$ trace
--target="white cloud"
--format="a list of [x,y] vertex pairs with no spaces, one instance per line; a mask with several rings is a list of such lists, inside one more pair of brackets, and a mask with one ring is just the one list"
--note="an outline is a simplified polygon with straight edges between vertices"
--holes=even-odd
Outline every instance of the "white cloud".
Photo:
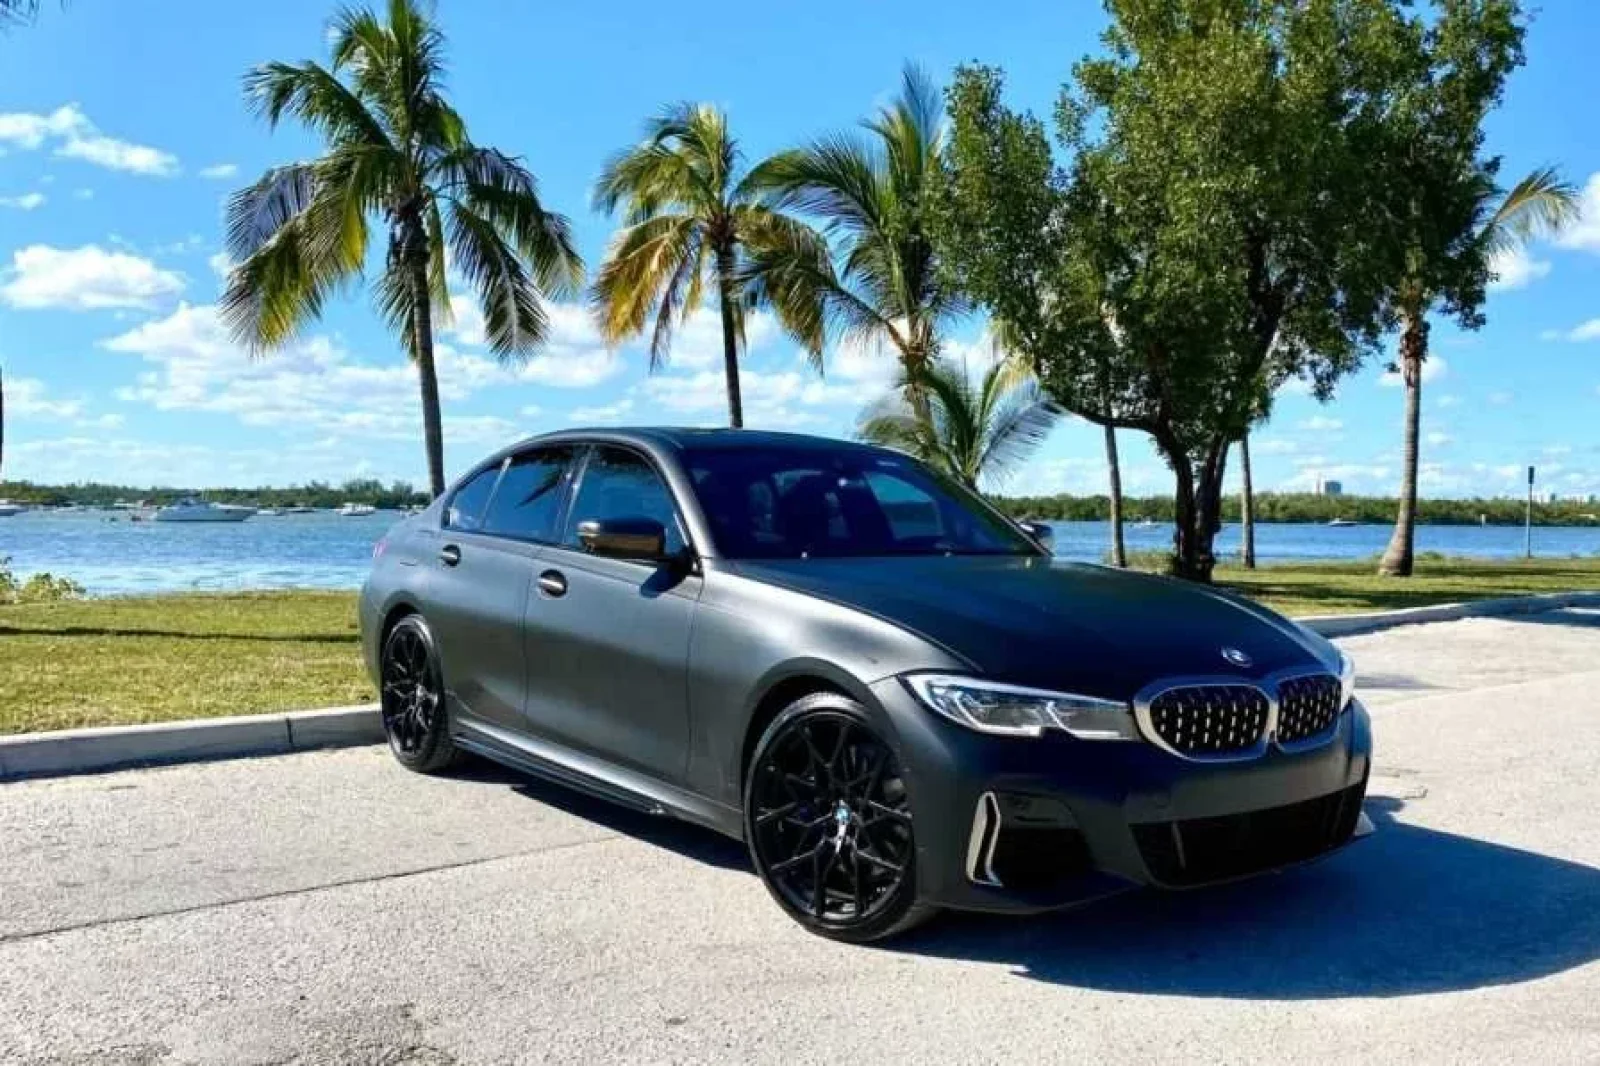
[[226,251],[220,251],[207,258],[207,262],[212,271],[219,277],[225,278],[232,269],[233,264]]
[[1341,420],[1321,415],[1316,415],[1310,418],[1303,420],[1298,424],[1301,429],[1316,432],[1336,432],[1343,429],[1344,424]]
[[[668,365],[673,368],[696,369],[723,366],[724,350],[720,310],[707,306],[694,311],[674,332],[668,357]],[[758,311],[746,314],[744,356],[761,351],[781,334],[775,317],[767,312]],[[647,333],[637,346],[646,351],[649,342]]]
[[72,194],[75,199],[82,200],[88,200],[94,198],[94,190],[91,188],[84,187],[75,189]]
[[1444,432],[1434,431],[1426,434],[1425,440],[1428,445],[1436,447],[1442,447],[1447,446],[1454,442],[1454,437]]
[[826,373],[830,379],[857,383],[878,389],[887,388],[896,378],[899,368],[898,354],[887,344],[851,340],[840,344],[827,356]]
[[1299,450],[1299,446],[1296,442],[1279,438],[1265,437],[1251,440],[1251,450],[1254,454],[1263,455],[1289,455],[1296,454]]
[[634,400],[630,397],[624,397],[611,404],[588,406],[575,408],[569,412],[569,420],[575,424],[602,424],[622,421],[634,408]]
[[1600,172],[1589,177],[1582,194],[1579,219],[1558,236],[1556,243],[1563,247],[1600,252]]
[[202,168],[198,173],[202,178],[218,180],[231,178],[237,175],[239,169],[236,163],[220,163]]
[[[1425,383],[1436,380],[1445,376],[1448,369],[1448,365],[1445,359],[1436,355],[1428,357],[1422,364],[1421,380]],[[1396,387],[1402,384],[1402,376],[1397,372],[1385,371],[1379,379],[1380,384],[1386,387]]]
[[1547,330],[1541,333],[1541,339],[1549,341],[1566,341],[1578,343],[1596,340],[1600,340],[1600,318],[1592,318],[1569,330]]
[[1462,401],[1460,396],[1452,394],[1447,394],[1439,397],[1436,402],[1438,407],[1443,408],[1451,408],[1459,405]]
[[1514,394],[1508,391],[1499,390],[1489,393],[1486,398],[1489,403],[1496,406],[1506,406],[1511,404],[1514,400]]
[[1515,249],[1508,252],[1499,253],[1489,259],[1489,268],[1496,276],[1489,286],[1490,290],[1512,290],[1522,288],[1548,275],[1553,267],[1549,261],[1536,259],[1523,249]]
[[74,249],[60,249],[45,245],[31,245],[13,253],[12,267],[1,275],[0,300],[16,308],[62,308],[72,310],[148,307],[183,290],[183,275],[159,268],[150,260],[123,252],[107,251],[93,244]]
[[178,160],[170,154],[154,148],[103,135],[76,104],[67,104],[46,115],[31,113],[0,113],[0,145],[8,145],[26,150],[36,150],[50,143],[56,156],[81,160],[103,167],[154,176],[169,176],[178,173]]
[[1565,444],[1557,444],[1544,447],[1540,453],[1545,456],[1558,456],[1570,454],[1573,450],[1571,445]]
[[5,382],[6,415],[21,418],[50,419],[72,419],[80,415],[83,409],[82,401],[50,399],[45,383],[37,379],[27,378],[13,378]]
[[[740,376],[742,401],[747,425],[760,428],[774,428],[817,424],[825,420],[818,414],[804,409],[818,406],[861,403],[860,387],[832,384],[800,371],[759,372],[746,370]],[[656,406],[674,416],[690,416],[696,424],[716,425],[725,424],[727,405],[725,378],[721,370],[707,370],[687,375],[664,374],[647,379],[641,387],[644,396]]]
[[[624,363],[618,352],[606,348],[585,307],[577,304],[546,303],[549,328],[545,345],[521,364],[500,368],[495,360],[477,356],[470,357],[487,366],[493,366],[495,379],[504,382],[525,382],[561,388],[587,388],[601,383],[621,373]],[[453,324],[444,332],[463,345],[475,348],[486,343],[483,317],[475,299],[466,294],[452,294],[451,301]]]
[[43,205],[47,199],[44,194],[34,191],[16,196],[6,197],[0,197],[0,207],[12,208],[27,211],[32,211]]

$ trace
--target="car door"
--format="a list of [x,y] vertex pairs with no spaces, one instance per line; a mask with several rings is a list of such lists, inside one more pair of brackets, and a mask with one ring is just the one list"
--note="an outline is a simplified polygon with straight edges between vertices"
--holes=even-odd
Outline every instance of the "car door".
[[[507,730],[523,730],[527,671],[523,624],[542,544],[553,539],[565,495],[573,447],[557,445],[519,453],[469,479],[445,507],[434,560],[427,616],[440,649],[445,685],[458,715]],[[493,477],[487,492],[479,481]]]
[[592,445],[578,466],[558,545],[546,551],[529,603],[526,627],[529,682],[526,710],[529,728],[558,742],[667,781],[681,782],[687,761],[689,734],[686,670],[691,625],[701,588],[701,577],[684,566],[608,558],[585,553],[576,531],[582,521],[641,517],[657,519],[667,530],[668,552],[682,551],[686,541],[671,491],[649,458],[630,447]]

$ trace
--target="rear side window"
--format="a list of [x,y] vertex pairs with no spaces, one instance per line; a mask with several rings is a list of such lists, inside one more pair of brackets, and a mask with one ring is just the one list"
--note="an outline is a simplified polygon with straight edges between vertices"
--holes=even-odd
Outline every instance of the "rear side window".
[[584,469],[562,540],[565,546],[580,547],[576,526],[583,521],[631,518],[650,518],[660,522],[666,531],[665,549],[669,554],[680,550],[685,544],[670,491],[650,463],[638,454],[622,448],[598,446]]
[[537,449],[514,456],[500,481],[483,523],[483,528],[487,533],[543,542],[555,542],[559,513],[574,450],[570,445]]
[[500,464],[480,472],[465,483],[453,496],[445,513],[444,524],[446,528],[465,531],[476,531],[481,528],[485,510],[501,470]]

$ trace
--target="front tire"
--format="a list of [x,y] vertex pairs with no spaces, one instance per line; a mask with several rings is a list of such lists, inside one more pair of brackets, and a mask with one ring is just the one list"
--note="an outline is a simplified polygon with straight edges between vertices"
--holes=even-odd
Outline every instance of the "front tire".
[[385,639],[381,660],[381,711],[384,730],[395,759],[408,769],[422,773],[439,773],[456,761],[457,752],[450,733],[437,646],[423,617],[413,614],[398,620]]
[[802,698],[779,714],[757,741],[745,787],[745,834],[754,866],[774,899],[791,917],[813,933],[845,942],[864,943],[897,935],[926,920],[935,910],[916,898],[916,855],[910,797],[893,751],[873,728],[862,706],[840,694],[820,693]]

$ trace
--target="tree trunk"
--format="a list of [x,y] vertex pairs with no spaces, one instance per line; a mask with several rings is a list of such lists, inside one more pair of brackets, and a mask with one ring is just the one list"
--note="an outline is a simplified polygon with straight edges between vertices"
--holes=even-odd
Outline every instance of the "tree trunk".
[[[4,443],[4,397],[3,370],[0,370],[0,473],[3,473]],[[4,480],[1,476],[0,480]]]
[[1125,569],[1127,565],[1122,512],[1122,491],[1119,460],[1115,429],[1106,424],[1104,431],[1109,480],[1109,515],[1111,530],[1111,553],[1112,565]]
[[1252,472],[1247,432],[1240,440],[1240,451],[1242,482],[1241,501],[1241,522],[1242,526],[1241,561],[1244,569],[1255,569],[1256,565]]
[[401,253],[412,290],[413,305],[411,351],[417,367],[424,428],[424,438],[430,493],[437,499],[446,489],[444,474],[442,423],[436,367],[434,357],[431,317],[431,293],[427,275],[429,256],[426,234],[419,213],[416,217],[402,220]]
[[1174,520],[1174,547],[1168,571],[1174,576],[1203,583],[1210,583],[1215,564],[1214,539],[1220,525],[1221,482],[1225,466],[1226,446],[1219,441],[1196,463],[1173,438],[1158,434],[1155,441],[1175,473]]
[[730,426],[741,429],[744,425],[740,381],[738,340],[734,317],[735,298],[731,256],[718,254],[718,283],[724,347],[724,366]]
[[1402,483],[1395,528],[1380,563],[1379,573],[1388,576],[1409,576],[1413,573],[1417,482],[1419,462],[1420,392],[1422,366],[1427,354],[1428,326],[1419,311],[1408,311],[1404,314],[1399,356],[1400,368],[1405,394]]

